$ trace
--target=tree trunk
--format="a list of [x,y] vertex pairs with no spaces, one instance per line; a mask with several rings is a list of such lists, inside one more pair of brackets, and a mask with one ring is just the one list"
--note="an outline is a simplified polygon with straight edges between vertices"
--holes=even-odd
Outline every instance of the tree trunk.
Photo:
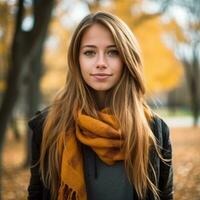
[[[7,125],[11,117],[12,112],[18,97],[19,97],[19,91],[22,84],[23,77],[29,69],[29,64],[32,59],[37,52],[38,51],[38,47],[42,41],[43,37],[46,35],[46,31],[50,20],[51,13],[53,6],[54,0],[46,0],[34,1],[34,25],[32,30],[28,32],[24,32],[21,28],[22,20],[23,20],[24,8],[23,6],[24,2],[23,0],[18,0],[18,10],[16,18],[16,24],[11,51],[11,61],[7,81],[7,88],[4,94],[0,111],[0,171],[0,178],[2,173],[2,152],[5,136]],[[1,184],[0,186],[0,193],[1,191]],[[1,200],[1,193],[0,198]]]
[[[40,83],[40,79],[42,74],[42,70],[43,70],[41,59],[42,59],[43,46],[41,44],[40,47],[38,51],[37,50],[37,54],[33,60],[32,59],[30,70],[29,72],[27,82],[28,80],[28,86],[26,92],[26,97],[27,105],[30,105],[28,106],[27,107],[26,114],[26,118],[29,119],[33,116],[36,111],[38,110],[39,104],[41,101]],[[30,165],[31,153],[31,131],[27,126],[27,132],[26,130],[27,135],[26,140],[26,155],[25,160],[23,166],[25,168],[29,166]],[[45,40],[45,36],[43,39]]]
[[[190,63],[184,60],[183,63],[185,68],[187,81],[188,85],[189,93],[190,93],[191,101],[190,105],[193,117],[193,125],[196,126],[197,126],[198,122],[198,119],[200,107],[200,100],[199,83],[199,73],[200,75],[198,64],[197,58],[198,57],[193,57],[193,61],[194,62]],[[194,56],[194,54],[192,55]]]
[[170,113],[171,114],[175,114],[176,110],[176,90],[173,90],[168,93],[168,97],[167,102]]
[[21,137],[20,134],[20,132],[17,125],[16,119],[12,114],[10,121],[10,126],[11,126],[14,137],[16,140],[17,141],[19,142]]

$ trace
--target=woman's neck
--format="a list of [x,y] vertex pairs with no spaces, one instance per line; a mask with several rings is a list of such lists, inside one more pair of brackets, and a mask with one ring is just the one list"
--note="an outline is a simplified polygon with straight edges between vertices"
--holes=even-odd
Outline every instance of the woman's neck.
[[95,101],[97,105],[99,110],[100,110],[106,107],[106,101],[107,95],[105,91],[95,91],[94,94]]

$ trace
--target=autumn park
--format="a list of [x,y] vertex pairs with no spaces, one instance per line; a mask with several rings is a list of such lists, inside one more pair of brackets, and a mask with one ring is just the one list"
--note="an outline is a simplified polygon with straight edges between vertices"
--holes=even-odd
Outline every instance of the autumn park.
[[31,144],[32,132],[28,126],[28,122],[38,110],[44,109],[52,100],[57,92],[64,86],[67,73],[67,52],[70,39],[74,29],[83,17],[90,13],[103,10],[117,15],[128,24],[139,43],[141,51],[144,67],[145,82],[147,90],[146,97],[148,104],[169,126],[173,152],[174,200],[200,200],[200,194],[200,104],[200,1],[190,0],[90,0],[0,0],[0,200],[27,200],[27,189],[29,184],[30,174]]

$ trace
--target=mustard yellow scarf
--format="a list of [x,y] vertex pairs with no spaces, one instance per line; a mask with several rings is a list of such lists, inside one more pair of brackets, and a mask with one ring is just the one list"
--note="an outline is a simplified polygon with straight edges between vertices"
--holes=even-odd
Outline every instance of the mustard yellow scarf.
[[99,112],[100,119],[96,119],[92,117],[79,112],[76,127],[76,132],[69,132],[66,137],[66,144],[63,152],[61,170],[61,184],[58,196],[58,200],[87,200],[86,187],[84,177],[83,164],[82,151],[81,153],[80,143],[90,146],[96,153],[101,160],[109,165],[111,165],[120,160],[124,160],[124,152],[121,150],[123,146],[124,142],[124,138],[120,130],[119,126],[115,117],[107,113],[105,109]]

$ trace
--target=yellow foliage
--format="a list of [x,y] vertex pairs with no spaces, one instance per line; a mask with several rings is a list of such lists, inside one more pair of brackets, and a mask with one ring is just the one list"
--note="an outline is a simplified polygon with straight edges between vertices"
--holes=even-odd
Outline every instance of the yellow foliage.
[[162,91],[169,90],[175,87],[179,84],[183,74],[183,69],[180,62],[176,59],[174,54],[171,50],[167,48],[161,38],[162,33],[164,33],[164,29],[160,23],[158,18],[153,18],[155,19],[147,20],[141,27],[137,27],[134,32],[139,42],[143,53],[144,67],[145,76],[147,84],[147,88],[149,93],[153,93]]
[[[164,91],[169,90],[175,87],[180,83],[183,73],[183,69],[181,63],[176,59],[174,54],[172,50],[168,49],[164,43],[161,38],[163,33],[166,33],[170,28],[176,31],[178,35],[180,40],[183,40],[183,36],[182,36],[179,28],[176,23],[172,23],[167,26],[161,24],[160,19],[158,16],[150,19],[146,19],[141,25],[134,27],[134,23],[138,16],[133,6],[137,6],[140,1],[134,1],[129,0],[125,1],[116,1],[114,14],[115,13],[126,22],[132,30],[138,41],[141,47],[143,60],[144,64],[144,70],[148,94],[150,94]],[[141,16],[143,14],[138,14]]]
[[168,23],[164,25],[166,26],[164,28],[166,32],[173,32],[171,33],[175,34],[176,37],[179,42],[186,42],[187,39],[185,37],[180,27],[176,22],[177,21],[173,20]]
[[45,92],[46,95],[53,94],[63,86],[64,86],[65,82],[66,74],[66,70],[59,70],[55,68],[54,70],[52,69],[47,72],[43,77],[41,81],[41,88],[43,92]]
[[54,18],[51,23],[50,26],[50,37],[52,38],[53,42],[55,45],[54,47],[50,47],[46,45],[44,57],[45,69],[45,73],[41,81],[41,88],[43,92],[43,93],[48,94],[54,93],[58,90],[64,85],[67,71],[67,49],[69,38],[69,32],[63,27],[62,27],[57,18]]
[[0,91],[1,93],[5,91],[6,87],[5,81],[1,80],[0,81]]

